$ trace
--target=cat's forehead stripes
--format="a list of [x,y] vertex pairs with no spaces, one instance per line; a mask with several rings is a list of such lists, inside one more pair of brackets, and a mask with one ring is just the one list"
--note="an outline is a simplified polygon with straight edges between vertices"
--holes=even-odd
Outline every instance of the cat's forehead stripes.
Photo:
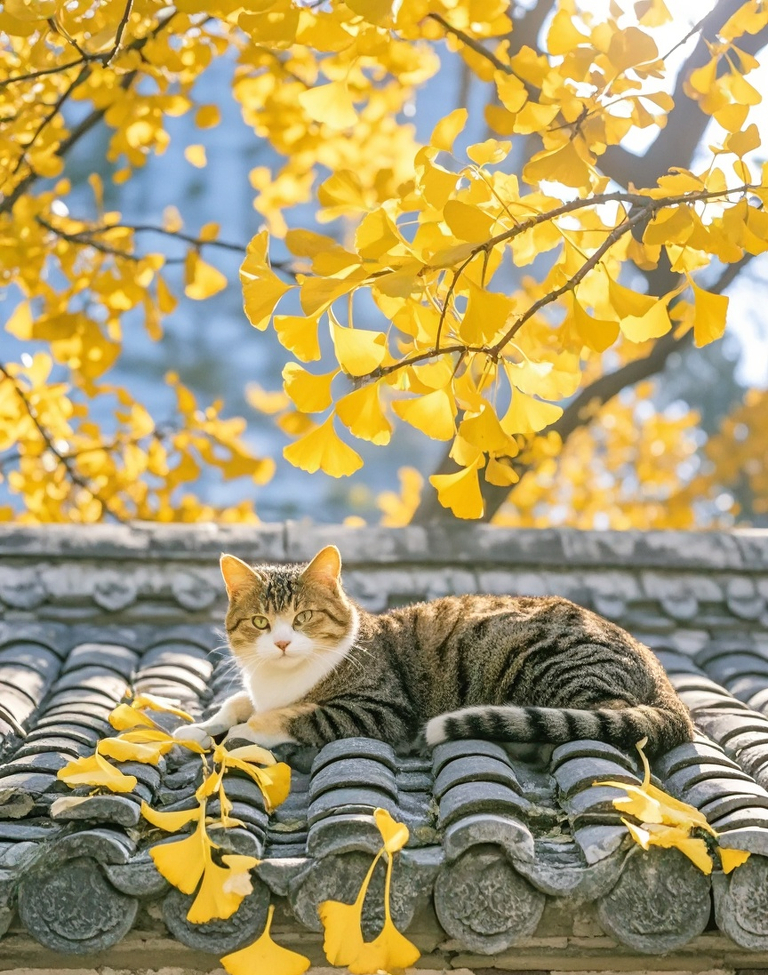
[[278,613],[296,601],[300,587],[300,575],[301,567],[270,567],[267,572],[262,571],[263,585],[259,593],[260,601],[266,608]]

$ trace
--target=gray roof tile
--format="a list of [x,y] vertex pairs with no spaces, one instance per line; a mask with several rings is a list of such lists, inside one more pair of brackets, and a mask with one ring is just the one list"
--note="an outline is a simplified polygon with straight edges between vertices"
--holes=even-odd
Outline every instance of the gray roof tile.
[[[768,596],[768,537],[514,530],[459,526],[456,531],[316,528],[289,525],[255,529],[190,526],[96,528],[88,535],[70,526],[0,529],[6,560],[0,571],[0,701],[31,733],[21,741],[0,721],[0,930],[9,925],[16,890],[21,921],[34,937],[58,952],[87,953],[114,945],[132,925],[141,901],[182,944],[218,954],[250,942],[261,929],[270,897],[288,897],[299,923],[318,931],[317,904],[328,897],[351,901],[380,841],[371,813],[380,804],[411,829],[408,846],[395,859],[393,914],[404,929],[419,908],[433,904],[445,933],[476,953],[505,950],[534,932],[547,902],[563,912],[588,900],[607,934],[635,952],[667,952],[687,944],[706,925],[713,895],[717,925],[742,947],[768,949],[768,924],[754,915],[754,892],[768,884],[768,716]],[[695,717],[700,737],[656,759],[652,769],[662,787],[699,807],[730,844],[754,855],[729,877],[706,878],[673,850],[640,851],[631,841],[612,802],[622,792],[595,781],[639,782],[638,757],[599,742],[579,741],[555,748],[549,766],[535,768],[493,742],[463,741],[440,745],[431,756],[399,755],[383,743],[361,738],[336,742],[321,750],[285,746],[275,753],[293,766],[291,796],[269,816],[256,785],[247,776],[229,775],[226,792],[244,826],[216,837],[223,847],[259,857],[254,893],[230,920],[196,927],[185,921],[190,900],[167,886],[148,855],[151,844],[174,841],[139,818],[142,798],[161,809],[192,808],[201,773],[197,757],[175,751],[157,766],[122,763],[140,781],[133,795],[89,795],[89,788],[70,790],[54,775],[70,757],[91,752],[98,738],[112,733],[106,717],[128,688],[174,698],[195,715],[208,712],[238,685],[218,636],[224,604],[215,561],[224,549],[254,561],[311,556],[326,541],[340,544],[351,594],[374,607],[471,589],[563,594],[617,621],[651,644]],[[365,914],[369,934],[380,924],[383,869],[377,871]]]

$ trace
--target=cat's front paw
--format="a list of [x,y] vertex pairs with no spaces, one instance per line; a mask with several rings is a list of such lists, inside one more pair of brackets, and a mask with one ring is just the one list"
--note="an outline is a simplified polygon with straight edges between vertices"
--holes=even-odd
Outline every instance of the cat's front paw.
[[181,742],[188,741],[192,741],[204,748],[210,747],[212,743],[212,739],[208,729],[202,724],[186,724],[176,728],[173,732],[173,737]]
[[295,743],[295,739],[285,732],[279,731],[271,731],[267,729],[258,727],[254,728],[251,722],[235,725],[228,733],[226,741],[242,739],[255,743],[266,749],[271,749],[279,745],[287,743]]

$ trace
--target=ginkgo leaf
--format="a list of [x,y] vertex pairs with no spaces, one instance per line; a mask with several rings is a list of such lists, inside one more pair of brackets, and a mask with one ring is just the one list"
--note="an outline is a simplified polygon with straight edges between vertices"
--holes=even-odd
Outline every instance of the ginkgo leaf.
[[450,152],[457,137],[465,126],[468,116],[468,110],[463,107],[454,110],[442,118],[435,127],[428,143],[436,149]]
[[384,333],[361,329],[343,327],[336,321],[331,319],[330,324],[331,334],[337,359],[342,369],[350,375],[355,377],[367,375],[380,366],[386,354],[386,337]]
[[361,893],[352,905],[330,900],[322,902],[318,907],[318,914],[324,928],[324,936],[323,951],[329,963],[334,966],[346,966],[355,959],[362,949],[364,942],[361,925],[362,921],[362,906],[367,885],[365,881]]
[[132,698],[131,707],[139,709],[147,709],[164,713],[172,714],[189,722],[193,721],[192,716],[186,711],[173,704],[170,700],[146,693],[139,693]]
[[311,965],[310,960],[304,956],[276,944],[271,938],[271,927],[275,909],[274,904],[270,904],[265,929],[259,938],[252,944],[244,948],[221,957],[221,963],[229,975],[256,975],[261,972],[265,975],[302,975]]
[[240,268],[240,279],[243,291],[245,313],[252,325],[262,331],[266,328],[279,299],[292,288],[280,280],[267,263],[267,231],[262,231],[253,238],[248,246],[245,258]]
[[722,337],[726,326],[726,319],[729,300],[728,296],[709,292],[697,286],[693,280],[689,278],[689,282],[693,291],[695,301],[693,325],[694,333],[694,343],[697,347],[701,347]]
[[138,783],[134,775],[126,775],[108,762],[98,752],[91,755],[72,760],[57,773],[57,779],[64,782],[71,787],[83,785],[100,786],[107,788],[112,792],[129,793],[133,791]]
[[394,820],[390,813],[384,809],[378,807],[374,812],[374,821],[384,843],[384,848],[389,855],[402,849],[408,841],[409,833],[407,826]]
[[672,326],[667,308],[667,298],[660,298],[655,300],[648,310],[639,316],[628,316],[621,319],[619,325],[622,333],[632,342],[643,342],[649,339],[659,337],[670,331]]
[[484,241],[492,235],[492,228],[494,224],[494,217],[475,206],[470,205],[457,200],[449,200],[445,205],[443,213],[445,221],[453,234],[457,239],[469,242],[477,242]]
[[377,261],[394,248],[400,247],[404,242],[395,225],[383,207],[379,207],[364,216],[355,233],[355,246],[361,258]]
[[273,326],[281,344],[303,362],[315,361],[321,358],[321,352],[318,337],[319,320],[317,316],[295,316],[275,315],[273,319]]
[[114,708],[110,714],[108,719],[113,728],[119,731],[124,731],[133,729],[139,727],[143,727],[157,729],[156,723],[147,715],[128,704],[123,703]]
[[474,162],[481,166],[498,163],[505,159],[511,147],[511,142],[492,139],[488,139],[483,142],[472,145],[468,147],[467,152],[468,157]]
[[487,482],[500,487],[510,487],[520,480],[520,476],[511,465],[492,457],[489,461],[485,469],[484,476]]
[[392,405],[393,410],[404,420],[431,438],[439,440],[448,440],[454,437],[456,406],[448,387],[412,399],[395,401]]
[[347,86],[342,82],[331,82],[331,83],[310,88],[298,94],[298,101],[310,117],[316,121],[323,123],[334,129],[342,130],[355,125],[358,117]]
[[119,737],[101,739],[98,744],[97,749],[100,754],[118,761],[137,761],[141,763],[157,764],[162,756],[174,748],[177,743],[174,738],[162,732],[149,729],[145,732],[127,732]]
[[383,411],[380,400],[381,381],[367,384],[341,398],[336,404],[336,412],[339,418],[354,436],[371,442],[378,445],[386,445],[391,439],[392,426]]
[[646,824],[643,828],[629,821],[622,819],[630,834],[641,847],[646,850],[653,846],[677,849],[687,857],[706,875],[712,874],[713,864],[706,843],[702,838],[692,837],[687,830],[681,827],[673,827],[654,824]]
[[[221,760],[232,759],[254,763],[266,766],[273,766],[277,764],[275,757],[270,751],[263,747],[254,743],[252,744],[244,745],[234,749],[229,749],[224,746],[218,746],[214,753],[214,759],[217,761]],[[221,755],[221,758],[216,756]]]
[[293,443],[283,448],[283,456],[293,465],[311,473],[321,470],[333,477],[349,476],[361,467],[363,462],[359,454],[340,439],[333,426],[333,413],[326,421]]
[[150,805],[142,800],[141,812],[145,819],[153,825],[167,832],[175,832],[192,822],[199,821],[204,815],[204,807],[198,806],[188,810],[170,811],[165,812],[153,809]]
[[491,340],[504,326],[514,307],[515,301],[506,295],[487,291],[471,284],[469,291],[469,297],[466,310],[460,326],[461,337],[468,343],[480,345]]
[[187,913],[186,917],[189,922],[197,924],[205,923],[215,919],[226,919],[232,916],[238,909],[244,896],[232,891],[225,891],[224,886],[231,872],[225,867],[221,867],[212,861],[206,863],[202,876],[202,881],[196,896]]
[[204,815],[200,815],[194,832],[182,839],[155,845],[150,850],[150,855],[159,873],[171,884],[185,894],[192,894],[196,889],[208,865],[211,861],[210,853],[212,845],[206,833]]
[[479,413],[465,417],[459,427],[459,435],[484,452],[505,453],[510,450],[517,452],[516,444],[504,430],[492,406],[487,400],[483,399]]
[[518,389],[513,389],[510,404],[505,414],[500,420],[501,427],[509,435],[521,433],[527,435],[544,429],[556,421],[563,413],[562,407],[539,400],[525,394]]
[[516,113],[522,109],[528,98],[528,92],[524,83],[518,77],[499,71],[494,74],[494,79],[500,101],[509,112]]
[[717,851],[721,861],[722,870],[726,875],[730,873],[739,866],[746,862],[750,856],[750,852],[740,850],[725,848],[719,845]]
[[299,410],[305,413],[322,412],[330,406],[332,401],[331,385],[334,378],[339,373],[338,369],[325,374],[317,375],[310,373],[296,363],[290,362],[283,367],[282,375],[285,391]]
[[590,168],[578,152],[574,141],[569,141],[556,149],[543,151],[535,154],[523,168],[523,179],[534,186],[543,180],[559,182],[566,186],[577,188],[588,184],[590,176]]
[[189,298],[196,300],[203,300],[216,294],[225,289],[228,283],[226,276],[203,260],[196,251],[190,250],[187,255],[185,263],[185,295]]
[[572,300],[573,320],[577,333],[586,346],[597,352],[602,352],[615,343],[620,331],[618,322],[607,320],[597,319],[589,314],[574,295]]
[[373,972],[404,970],[410,968],[420,957],[419,949],[397,930],[390,916],[386,917],[382,932],[371,942],[364,942],[354,959],[346,964],[352,975],[369,975]]
[[429,481],[437,492],[439,501],[442,506],[450,509],[457,518],[472,519],[481,517],[484,510],[484,504],[478,478],[479,460],[472,465],[452,474],[430,476]]

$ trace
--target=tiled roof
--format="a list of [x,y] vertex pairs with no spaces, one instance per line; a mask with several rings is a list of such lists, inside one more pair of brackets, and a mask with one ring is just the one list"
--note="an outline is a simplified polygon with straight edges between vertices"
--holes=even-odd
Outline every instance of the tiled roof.
[[[289,930],[319,932],[318,903],[329,898],[351,901],[380,842],[370,813],[382,806],[410,828],[410,842],[395,861],[393,919],[425,950],[444,960],[498,953],[554,930],[584,950],[584,910],[589,909],[591,935],[635,953],[679,952],[708,930],[724,951],[768,950],[768,534],[589,533],[475,528],[382,530],[292,525],[261,527],[7,528],[0,533],[0,929],[9,945],[24,931],[53,951],[92,954],[116,946],[135,926],[219,956],[253,941],[261,931],[270,899],[282,905]],[[317,752],[301,748],[285,753],[293,768],[291,795],[270,817],[252,780],[233,776],[226,790],[243,825],[216,840],[261,859],[253,890],[232,919],[194,926],[185,919],[190,900],[159,877],[147,851],[158,835],[139,819],[141,798],[162,809],[185,808],[200,780],[200,760],[172,753],[158,766],[122,763],[139,780],[134,794],[96,796],[77,804],[55,774],[70,758],[91,753],[98,738],[110,733],[107,716],[129,688],[174,699],[195,715],[206,713],[233,689],[233,673],[220,645],[224,598],[216,561],[222,549],[252,561],[301,561],[332,540],[342,549],[346,589],[370,610],[453,592],[476,591],[564,595],[617,621],[655,649],[696,721],[699,738],[660,757],[653,766],[658,785],[701,810],[728,845],[754,854],[732,874],[705,876],[675,849],[642,850],[631,842],[611,801],[620,793],[609,786],[591,788],[596,778],[636,782],[640,775],[635,757],[599,742],[581,741],[558,747],[546,771],[509,757],[501,745],[476,740],[443,744],[427,759],[396,755],[389,746],[370,739],[342,739]],[[375,904],[367,923],[376,930]]]

